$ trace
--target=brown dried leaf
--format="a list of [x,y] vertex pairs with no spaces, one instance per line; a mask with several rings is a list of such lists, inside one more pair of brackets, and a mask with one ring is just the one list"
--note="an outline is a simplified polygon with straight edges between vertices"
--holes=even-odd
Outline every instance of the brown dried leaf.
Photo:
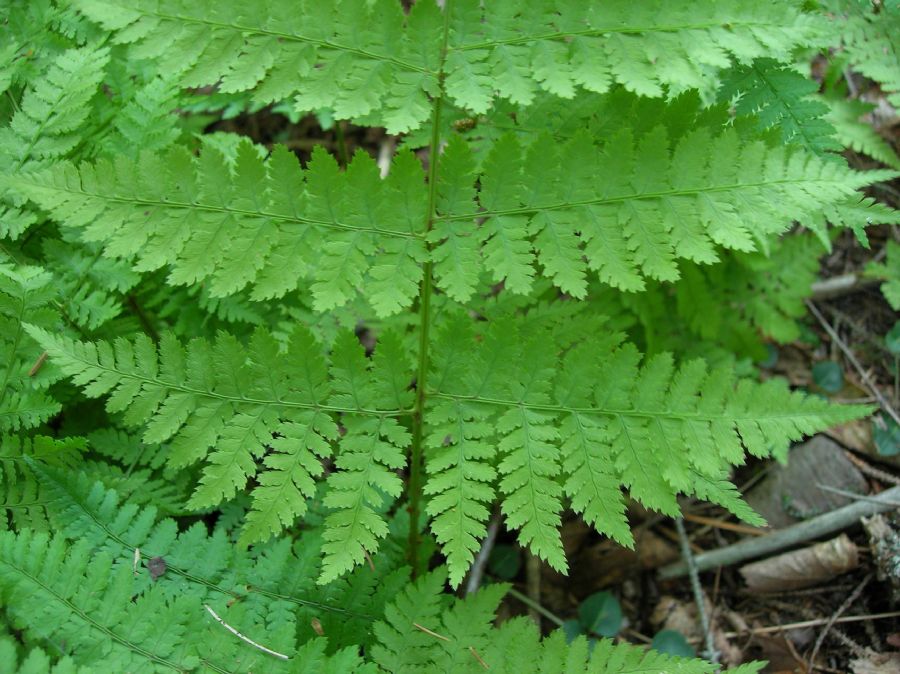
[[743,566],[740,570],[750,590],[760,592],[775,592],[805,588],[821,584],[858,566],[859,558],[857,547],[844,533],[829,541],[779,555]]

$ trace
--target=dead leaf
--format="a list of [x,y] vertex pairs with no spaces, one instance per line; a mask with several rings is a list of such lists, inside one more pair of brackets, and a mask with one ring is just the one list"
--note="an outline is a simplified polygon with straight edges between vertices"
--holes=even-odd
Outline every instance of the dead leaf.
[[739,569],[750,590],[760,592],[775,592],[800,589],[825,583],[836,576],[856,568],[859,563],[859,556],[857,547],[844,533],[837,538],[811,546],[789,552],[745,565]]

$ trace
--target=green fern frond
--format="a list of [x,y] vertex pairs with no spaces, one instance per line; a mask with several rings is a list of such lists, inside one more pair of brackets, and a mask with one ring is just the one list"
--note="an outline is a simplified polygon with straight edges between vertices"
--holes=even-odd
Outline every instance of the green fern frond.
[[829,3],[835,10],[834,20],[840,33],[844,47],[852,67],[867,77],[879,83],[888,95],[888,100],[896,107],[900,107],[900,36],[900,7],[896,2],[873,3],[868,0],[836,0]]
[[599,288],[595,294],[611,300],[634,318],[640,329],[635,339],[648,354],[671,351],[684,356],[703,357],[713,363],[712,352],[717,349],[740,358],[749,357],[756,361],[764,360],[767,354],[764,338],[787,344],[802,334],[798,322],[808,311],[803,301],[809,296],[819,270],[818,257],[822,250],[818,241],[809,233],[786,236],[770,244],[768,253],[727,253],[719,263],[706,266],[684,264],[680,266],[681,279],[672,284],[651,283],[644,293],[612,296]]
[[32,468],[32,461],[40,461],[48,465],[67,470],[74,470],[79,463],[86,444],[82,438],[71,438],[56,440],[43,436],[25,437],[1,435],[0,443],[0,490],[3,494],[0,509],[3,513],[3,520],[0,524],[0,529],[6,529],[11,522],[17,529],[28,528],[45,531],[49,529],[46,512],[50,499]]
[[[78,665],[122,671],[190,671],[199,667],[209,671],[252,671],[292,672],[305,671],[310,662],[319,662],[325,671],[375,671],[363,664],[356,648],[344,649],[327,656],[324,640],[313,640],[296,647],[294,613],[277,609],[277,599],[262,613],[243,602],[228,604],[223,600],[203,600],[195,585],[190,592],[167,592],[163,584],[144,581],[148,571],[142,569],[138,577],[129,563],[114,564],[114,558],[103,552],[93,552],[87,540],[68,545],[61,537],[51,538],[25,530],[17,535],[7,532],[0,533],[0,591],[13,625],[26,631],[32,641],[52,642]],[[259,635],[281,658],[262,651],[239,639],[213,618],[210,608],[227,624],[238,627],[243,634]]]
[[[855,172],[839,163],[759,141],[743,142],[733,130],[715,136],[700,128],[671,144],[663,127],[657,127],[639,137],[624,129],[598,148],[582,133],[560,147],[547,135],[522,149],[512,136],[496,142],[479,176],[470,148],[456,136],[444,153],[437,192],[437,216],[429,236],[437,284],[457,301],[468,301],[474,292],[482,265],[513,292],[528,293],[539,268],[564,292],[584,298],[591,270],[605,283],[629,292],[645,288],[646,279],[677,280],[679,258],[708,263],[717,260],[717,247],[753,251],[798,219],[824,237],[825,220],[831,217],[848,226],[864,228],[868,214],[842,208],[859,200],[856,189],[895,174],[885,171]],[[427,200],[421,167],[411,153],[400,154],[387,180],[380,180],[374,161],[358,154],[345,173],[325,154],[317,151],[305,174],[289,152],[277,148],[265,162],[250,143],[241,142],[233,172],[224,156],[209,147],[197,161],[178,148],[166,156],[144,155],[138,163],[123,159],[75,168],[64,163],[42,173],[9,179],[8,183],[68,226],[82,228],[84,240],[103,242],[107,255],[134,259],[134,269],[147,272],[168,264],[172,285],[205,283],[214,298],[233,294],[252,284],[254,300],[281,296],[308,278],[317,312],[344,305],[361,291],[380,317],[393,314],[413,303],[428,253],[422,228]]]
[[138,284],[140,277],[126,263],[101,256],[102,249],[94,245],[84,245],[75,240],[64,239],[48,239],[43,243],[44,265],[54,273],[54,283],[66,316],[73,324],[92,331],[116,318],[123,312],[124,295]]
[[[591,526],[627,545],[631,543],[620,486],[646,506],[674,516],[679,513],[676,494],[698,492],[758,524],[759,518],[738,503],[724,480],[731,465],[743,463],[745,447],[752,455],[784,457],[790,442],[815,431],[870,412],[865,406],[832,407],[822,400],[792,392],[778,379],[759,384],[746,380],[737,381],[728,367],[709,370],[702,360],[687,361],[676,368],[670,355],[661,353],[640,365],[641,355],[630,344],[610,351],[587,342],[554,358],[550,353],[553,336],[540,330],[528,333],[512,322],[493,323],[484,336],[476,339],[464,321],[445,324],[437,343],[447,358],[436,363],[427,419],[430,428],[427,493],[434,532],[448,561],[452,586],[460,583],[485,532],[490,504],[498,492],[508,524],[520,530],[519,539],[560,571],[567,567],[558,532],[563,493]],[[452,356],[467,353],[466,363]]]
[[[441,593],[448,573],[441,567],[411,584],[385,611],[385,619],[375,624],[375,631],[379,642],[372,651],[372,658],[385,669],[398,674],[428,671],[448,671],[474,674],[485,671],[513,674],[524,671],[621,674],[664,672],[675,674],[710,674],[718,669],[716,665],[700,660],[672,656],[642,647],[605,639],[596,641],[590,649],[586,637],[580,636],[568,644],[561,629],[542,640],[533,622],[525,618],[514,618],[492,628],[493,615],[508,586],[490,585],[462,599],[448,597]],[[728,671],[745,674],[759,672],[762,662]]]
[[561,13],[556,2],[532,2],[525,11],[514,6],[481,7],[477,2],[460,2],[449,17],[446,42],[441,44],[444,19],[434,2],[419,2],[404,16],[399,4],[390,0],[370,3],[358,0],[324,3],[307,2],[288,10],[277,0],[270,0],[251,13],[234,1],[203,9],[185,0],[174,0],[163,5],[142,0],[77,0],[76,7],[117,35],[118,41],[134,44],[133,58],[153,58],[160,72],[179,72],[183,87],[217,84],[227,93],[255,89],[255,100],[265,103],[291,98],[299,111],[331,109],[337,119],[366,118],[396,134],[420,127],[430,116],[429,96],[435,96],[443,76],[446,92],[453,104],[477,114],[485,113],[498,95],[524,107],[540,89],[570,99],[580,89],[605,92],[616,82],[642,95],[659,96],[695,89],[713,91],[718,71],[736,61],[742,63],[764,56],[787,61],[793,48],[821,39],[818,21],[787,4],[727,2],[708,7],[686,2],[657,2],[638,7],[623,1],[596,6],[568,2]]
[[44,327],[55,327],[58,315],[48,307],[56,294],[51,275],[38,267],[19,266],[15,268],[0,262],[0,432],[32,428],[41,424],[59,411],[60,405],[41,389],[53,378],[45,376],[35,377],[43,362],[42,351],[25,332],[24,321],[32,321]]
[[[360,635],[370,631],[372,621],[408,578],[403,552],[392,553],[389,544],[374,558],[377,564],[374,572],[366,566],[324,587],[315,583],[321,571],[321,527],[308,528],[295,546],[286,538],[250,551],[234,545],[219,527],[210,535],[203,526],[195,525],[180,534],[175,520],[159,518],[155,507],[120,502],[118,494],[82,472],[65,473],[37,464],[34,469],[40,485],[47,497],[47,510],[56,530],[70,539],[88,541],[94,550],[108,553],[121,564],[131,567],[136,555],[146,566],[150,559],[161,558],[166,561],[165,574],[153,582],[164,587],[167,593],[182,591],[197,595],[204,601],[242,601],[259,614],[276,605],[296,614],[299,633],[309,639],[316,635],[309,621],[315,617],[332,644],[337,647],[365,642]],[[399,525],[391,536],[402,539],[407,531]],[[143,570],[138,576],[144,585],[151,581]]]
[[[283,296],[305,278],[311,280],[315,310],[328,310],[346,303],[363,284],[378,315],[388,315],[410,305],[418,290],[426,245],[416,233],[424,219],[426,202],[421,166],[411,153],[400,154],[388,180],[380,181],[376,165],[366,154],[358,155],[344,174],[330,156],[319,150],[305,173],[291,152],[278,147],[264,163],[250,142],[240,142],[234,167],[219,151],[208,147],[197,161],[179,147],[162,156],[143,154],[138,162],[123,158],[80,168],[59,164],[51,171],[21,179],[28,196],[69,226],[84,227],[84,239],[104,242],[108,255],[135,258],[135,270],[145,272],[170,264],[169,282],[177,286],[205,282],[212,297],[230,296],[252,283],[254,300]],[[159,180],[167,186],[161,190],[153,185]]]
[[783,142],[795,144],[815,154],[822,154],[828,151],[840,151],[841,145],[835,138],[835,130],[828,118],[829,107],[815,96],[819,86],[795,70],[768,59],[760,59],[751,64],[731,71],[719,92],[719,98],[732,104],[737,115],[755,115],[761,129],[779,128]]
[[900,244],[888,239],[886,246],[887,255],[884,263],[868,263],[865,272],[867,276],[885,280],[880,289],[892,308],[900,311]]
[[7,128],[0,130],[0,166],[6,171],[33,170],[46,160],[65,155],[81,142],[80,125],[84,123],[90,112],[90,104],[104,75],[104,70],[109,58],[109,50],[105,48],[85,48],[64,51],[53,63],[39,82],[25,92],[19,109]]
[[[442,192],[455,195],[452,204],[440,202],[432,240],[435,244],[435,272],[442,287],[458,301],[469,299],[474,288],[470,270],[480,265],[473,237],[486,239],[484,263],[497,281],[509,279],[511,291],[528,292],[535,259],[560,289],[580,299],[586,295],[588,270],[595,271],[603,282],[625,291],[643,290],[646,278],[669,281],[678,279],[677,259],[708,263],[717,260],[716,246],[744,251],[757,250],[770,235],[782,233],[794,219],[823,232],[825,214],[837,206],[858,199],[854,191],[865,184],[894,176],[889,172],[856,173],[841,164],[782,147],[770,147],[759,141],[743,142],[734,130],[715,136],[701,127],[682,136],[671,149],[666,130],[661,125],[636,138],[629,130],[621,130],[598,149],[585,133],[560,146],[547,134],[523,151],[513,139],[499,141],[480,179],[488,188],[479,195],[480,208],[471,200],[475,193],[464,191],[473,178],[468,146],[461,142],[449,145],[441,176]],[[485,223],[475,229],[474,221]]]
[[187,506],[194,509],[214,506],[230,498],[259,472],[258,485],[251,491],[252,505],[242,537],[244,544],[263,541],[283,530],[306,512],[306,499],[314,494],[314,479],[324,473],[321,459],[332,455],[332,442],[340,436],[334,415],[340,414],[344,431],[336,462],[338,470],[328,480],[332,490],[326,503],[333,508],[325,559],[342,560],[326,564],[324,578],[348,570],[388,532],[381,516],[371,508],[386,496],[397,498],[402,484],[391,470],[404,466],[408,434],[392,417],[404,411],[392,406],[409,399],[392,392],[385,396],[383,382],[409,366],[394,361],[398,353],[369,362],[354,335],[347,333],[335,343],[330,380],[321,348],[306,329],[297,327],[284,350],[271,334],[258,329],[246,347],[229,335],[221,335],[213,345],[196,339],[184,347],[171,335],[164,335],[158,348],[147,338],[82,344],[31,326],[29,331],[49,353],[52,360],[92,397],[108,394],[107,410],[123,413],[126,424],[145,424],[144,443],[170,441],[167,464],[176,469],[206,459],[202,476]]
[[42,648],[32,648],[20,658],[19,650],[15,642],[8,638],[0,638],[0,662],[4,663],[4,674],[91,674],[87,668],[77,666],[71,658],[67,656],[59,659],[55,662]]
[[826,117],[834,127],[841,144],[857,152],[865,154],[890,167],[900,170],[900,157],[888,142],[869,124],[860,119],[874,109],[874,105],[859,100],[843,99],[825,99],[830,111]]

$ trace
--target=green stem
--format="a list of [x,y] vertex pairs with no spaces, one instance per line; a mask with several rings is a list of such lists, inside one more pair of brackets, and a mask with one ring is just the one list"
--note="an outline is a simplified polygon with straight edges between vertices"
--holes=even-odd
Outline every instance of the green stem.
[[564,621],[559,617],[526,595],[513,588],[511,586],[508,590],[508,594],[546,618],[559,627],[564,626]]
[[349,162],[348,150],[345,136],[344,121],[335,121],[335,131],[338,159],[341,166],[345,168],[348,166]]
[[[413,430],[409,474],[408,493],[410,522],[409,527],[408,555],[413,577],[419,572],[419,529],[421,506],[424,493],[424,482],[423,467],[424,417],[427,387],[429,334],[431,319],[431,297],[433,289],[433,264],[430,258],[431,244],[427,243],[429,258],[424,265],[419,300],[419,343],[416,376],[416,393],[413,417]],[[432,118],[432,130],[429,149],[428,183],[429,187],[427,218],[424,231],[426,238],[436,220],[437,175],[438,159],[440,151],[440,133],[443,100],[444,68],[448,46],[451,0],[447,0],[444,9],[444,22],[439,75],[440,94],[434,100]]]

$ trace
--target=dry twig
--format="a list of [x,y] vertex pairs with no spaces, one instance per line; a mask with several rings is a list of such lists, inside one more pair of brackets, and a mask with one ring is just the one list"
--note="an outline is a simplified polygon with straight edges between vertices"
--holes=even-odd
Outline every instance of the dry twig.
[[[862,517],[893,509],[900,498],[900,486],[889,489],[874,497],[864,497],[846,506],[766,535],[744,540],[732,545],[695,556],[695,561],[698,571],[703,571],[720,566],[724,566],[773,553],[812,539],[831,534],[853,525]],[[689,570],[683,561],[661,568],[660,578],[671,578],[683,575]]]
[[476,592],[479,587],[489,558],[499,532],[500,524],[500,520],[499,513],[495,512],[488,527],[487,534],[469,572],[469,576],[466,585],[466,595]]
[[703,655],[712,662],[717,662],[719,655],[714,646],[709,618],[706,611],[705,600],[699,579],[699,573],[695,564],[688,537],[684,525],[683,517],[675,517],[675,525],[679,537],[682,556],[688,568],[691,586],[698,613],[706,651]]
[[222,619],[218,615],[209,605],[204,604],[204,608],[210,613],[215,620],[233,634],[252,646],[260,650],[283,660],[290,660],[289,656],[268,648],[252,640],[241,633]]
[[872,574],[870,572],[854,590],[834,613],[821,631],[816,641],[808,662],[810,670],[814,666],[816,657],[825,639],[834,623],[858,598],[862,591],[872,578]]

